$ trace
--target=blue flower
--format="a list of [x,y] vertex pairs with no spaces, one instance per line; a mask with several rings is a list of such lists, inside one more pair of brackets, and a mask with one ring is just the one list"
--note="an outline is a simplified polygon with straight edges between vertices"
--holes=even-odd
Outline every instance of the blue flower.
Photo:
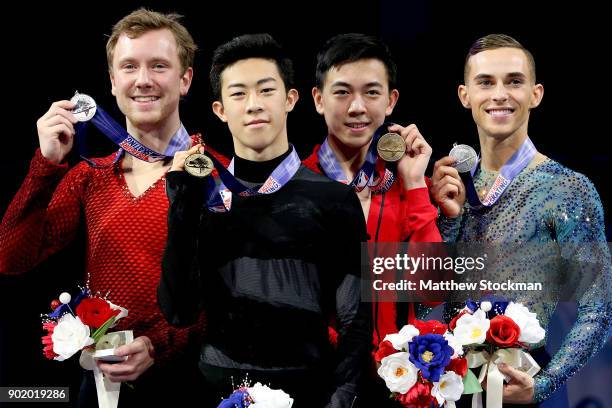
[[447,340],[441,335],[437,334],[427,334],[414,337],[409,344],[409,360],[421,371],[422,377],[432,382],[438,382],[446,367],[449,363],[454,352],[452,348],[448,344]]
[[217,408],[244,408],[249,407],[250,403],[246,401],[249,394],[246,390],[238,389],[226,399],[223,399]]

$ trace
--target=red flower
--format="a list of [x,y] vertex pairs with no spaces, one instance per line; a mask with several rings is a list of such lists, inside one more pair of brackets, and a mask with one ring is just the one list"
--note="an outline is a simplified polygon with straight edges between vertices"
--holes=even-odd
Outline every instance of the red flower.
[[92,298],[86,298],[81,301],[77,307],[76,312],[78,316],[84,324],[96,328],[102,326],[108,319],[119,314],[121,310],[113,310],[108,302],[100,298],[94,297]]
[[450,363],[445,368],[446,372],[451,371],[455,372],[459,376],[463,377],[466,375],[468,367],[467,366],[467,360],[464,358],[453,358],[455,359],[451,359]]
[[463,310],[453,318],[449,324],[450,329],[453,330],[455,329],[457,320],[465,314],[468,313],[466,310]]
[[328,327],[328,338],[331,345],[335,348],[337,348],[338,342],[338,333],[333,327],[329,326]]
[[52,336],[54,329],[57,324],[53,322],[47,322],[43,324],[43,329],[47,331],[47,335],[42,337],[43,351],[44,354],[47,359],[54,359],[57,355],[53,350],[53,345]]
[[[431,394],[432,384],[428,381],[424,383],[418,380],[412,388],[405,394],[396,395],[396,399],[405,407],[410,408],[430,408],[432,402],[434,402],[434,398]],[[436,404],[437,407],[437,401]]]
[[399,351],[395,349],[390,341],[384,340],[386,341],[381,342],[378,349],[375,354],[375,360],[380,363],[382,359],[390,355],[398,352]]
[[511,347],[516,344],[520,334],[520,329],[516,323],[510,318],[503,315],[498,315],[490,320],[490,326],[486,338],[488,342],[500,347]]
[[432,334],[438,334],[442,335],[446,333],[447,329],[446,325],[445,325],[440,322],[436,320],[424,321],[420,320],[416,320],[413,325],[419,330],[419,335]]

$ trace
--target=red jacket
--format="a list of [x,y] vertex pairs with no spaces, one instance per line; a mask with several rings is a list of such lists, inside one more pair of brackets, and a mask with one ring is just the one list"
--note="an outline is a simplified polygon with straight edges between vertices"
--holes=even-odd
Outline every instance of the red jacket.
[[[155,346],[157,367],[172,360],[183,352],[189,344],[200,336],[204,328],[204,316],[195,325],[185,328],[174,328],[167,323],[157,305],[157,288],[160,277],[162,256],[167,237],[167,219],[168,201],[165,189],[165,176],[161,177],[138,197],[133,196],[126,184],[120,162],[113,164],[115,154],[94,160],[103,167],[95,168],[81,162],[69,170],[67,164],[54,164],[46,160],[38,149],[31,162],[30,171],[6,212],[0,225],[0,275],[22,273],[31,269],[78,237],[79,225],[85,224],[87,244],[86,251],[85,279],[92,292],[110,293],[108,300],[129,310],[129,316],[121,320],[116,330],[133,329],[135,336],[147,335]],[[227,166],[227,160],[207,147],[210,152]]]
[[[369,237],[369,242],[443,242],[437,227],[436,222],[438,212],[430,200],[428,188],[420,188],[408,190],[404,189],[402,183],[397,180],[388,191],[382,194],[372,194],[370,207],[367,222],[367,230]],[[373,342],[376,347],[384,338],[388,334],[398,332],[396,302],[373,302],[374,329]],[[318,161],[318,144],[311,155],[302,162],[305,166],[318,173],[323,173]],[[407,322],[413,322],[415,318],[414,304],[409,303]],[[431,181],[426,180],[429,187]]]

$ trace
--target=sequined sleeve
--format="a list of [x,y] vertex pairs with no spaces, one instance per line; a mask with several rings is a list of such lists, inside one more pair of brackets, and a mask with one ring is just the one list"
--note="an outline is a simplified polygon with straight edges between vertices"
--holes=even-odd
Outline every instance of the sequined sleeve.
[[455,242],[457,239],[459,234],[462,218],[463,216],[461,215],[455,218],[451,218],[447,217],[442,213],[440,212],[437,223],[441,235],[444,242]]
[[81,209],[79,195],[82,187],[87,166],[79,165],[66,174],[68,165],[56,165],[47,161],[38,149],[30,165],[29,173],[5,213],[0,228],[0,273],[11,274],[23,273],[31,269],[39,263],[68,244],[75,236],[81,216]]
[[591,182],[584,176],[574,173],[561,181],[557,187],[559,194],[550,207],[550,213],[554,232],[569,273],[568,282],[576,287],[583,288],[578,294],[578,315],[575,324],[564,340],[559,351],[555,354],[550,363],[535,377],[535,401],[539,402],[546,399],[581,368],[606,344],[612,310],[610,288],[612,283],[610,267],[610,253],[605,239],[603,210],[598,194]]

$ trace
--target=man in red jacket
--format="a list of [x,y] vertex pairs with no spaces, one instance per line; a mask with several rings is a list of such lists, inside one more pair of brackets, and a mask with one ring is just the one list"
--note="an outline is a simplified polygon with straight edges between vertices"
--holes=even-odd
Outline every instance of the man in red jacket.
[[[164,319],[156,303],[156,289],[160,278],[162,254],[167,234],[166,222],[168,205],[165,189],[165,175],[172,163],[172,146],[188,148],[191,140],[179,117],[179,100],[189,92],[193,74],[192,68],[196,45],[176,14],[166,14],[140,9],[126,16],[115,25],[107,43],[107,56],[113,95],[126,118],[125,127],[130,136],[147,148],[164,153],[156,160],[146,160],[124,146],[111,156],[92,160],[93,165],[82,161],[70,170],[65,159],[73,147],[77,120],[74,103],[66,100],[55,102],[37,122],[39,145],[26,178],[6,212],[0,226],[0,275],[25,273],[76,238],[80,226],[85,225],[87,235],[85,281],[91,292],[109,293],[108,300],[129,309],[129,316],[121,321],[116,330],[132,329],[136,340],[116,349],[116,354],[129,357],[123,362],[115,364],[99,363],[100,370],[113,382],[135,381],[133,389],[123,387],[119,406],[135,406],[164,403],[165,399],[174,400],[178,394],[195,391],[198,378],[197,368],[190,358],[183,356],[190,345],[198,346],[197,338],[203,330],[203,321],[183,329],[172,328]],[[95,404],[96,394],[92,374],[84,377],[79,404],[86,407]]]
[[[404,127],[396,124],[390,125],[385,131],[400,133],[406,143],[406,150],[403,157],[398,161],[396,175],[386,169],[382,160],[375,162],[377,177],[369,177],[369,182],[364,183],[361,170],[368,158],[368,150],[376,131],[392,113],[399,96],[399,91],[394,88],[396,80],[396,65],[386,45],[376,38],[360,34],[341,34],[328,40],[317,56],[316,85],[312,90],[316,111],[324,116],[329,133],[322,145],[317,145],[312,154],[303,162],[306,166],[341,182],[354,185],[362,206],[370,242],[440,242],[441,238],[436,225],[437,211],[430,201],[426,180],[424,175],[432,150],[414,124]],[[390,302],[377,302],[375,292],[373,305],[374,327],[373,343],[376,347],[387,334],[397,332],[403,325],[427,314],[429,310],[425,305]],[[381,403],[387,399],[388,393],[383,388],[373,392],[373,402]]]

